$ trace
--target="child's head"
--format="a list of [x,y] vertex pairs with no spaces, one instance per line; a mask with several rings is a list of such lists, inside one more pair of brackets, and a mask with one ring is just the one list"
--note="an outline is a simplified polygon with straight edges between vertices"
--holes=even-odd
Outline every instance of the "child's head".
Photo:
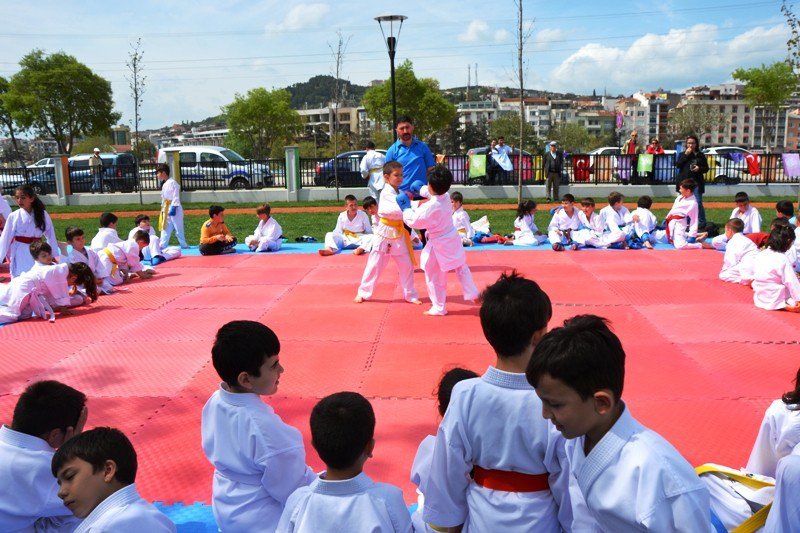
[[581,208],[587,217],[590,217],[595,210],[596,206],[594,199],[590,197],[586,197],[581,200]]
[[68,284],[82,286],[87,296],[89,296],[92,301],[96,301],[98,296],[97,289],[97,280],[89,265],[83,262],[75,262],[69,264]]
[[463,205],[463,194],[457,191],[455,191],[450,193],[451,203],[454,211],[462,207]]
[[140,229],[135,232],[133,236],[133,240],[139,245],[139,251],[146,247],[150,244],[150,236],[148,232]]
[[81,417],[86,404],[86,396],[81,392],[60,382],[48,380],[36,382],[28,386],[20,396],[15,406],[11,426],[12,430],[45,440],[53,448],[58,448],[64,441],[66,435],[76,430],[81,432]]
[[366,141],[364,145],[366,151],[367,150],[374,150],[376,147],[375,143],[372,141]]
[[638,198],[637,203],[637,207],[645,209],[650,209],[652,205],[653,201],[651,197],[647,195],[643,195]]
[[526,200],[518,205],[517,213],[517,217],[521,218],[527,215],[533,216],[536,212],[537,206],[536,202],[532,200]]
[[72,249],[83,250],[85,246],[85,232],[80,228],[76,226],[68,226],[65,231],[65,235],[66,241],[74,248]]
[[369,196],[364,199],[362,205],[364,211],[371,215],[377,214],[377,209],[378,205],[376,199],[373,197]]
[[800,367],[794,380],[795,386],[794,390],[788,391],[782,395],[782,400],[785,404],[790,405],[795,405],[800,404]]
[[99,222],[101,228],[116,228],[118,220],[118,217],[114,214],[110,212],[105,212],[100,215]]
[[167,179],[170,174],[170,168],[168,164],[164,163],[159,163],[156,167],[156,176],[162,179]]
[[437,407],[440,417],[444,415],[449,404],[453,388],[459,382],[464,380],[478,377],[478,374],[470,370],[462,368],[452,368],[443,374],[436,392],[438,403]]
[[561,204],[564,209],[569,213],[571,213],[575,199],[572,194],[566,193],[561,198]]
[[511,358],[528,354],[546,331],[547,325],[552,316],[552,306],[549,298],[536,282],[525,278],[513,270],[510,274],[503,273],[495,283],[484,290],[481,297],[480,319],[484,335],[498,357]]
[[357,199],[353,194],[349,194],[344,197],[345,207],[346,211],[351,214],[356,214],[358,206]]
[[776,203],[775,209],[776,209],[776,217],[784,217],[788,219],[794,217],[794,208],[793,203],[789,200],[781,200]]
[[780,253],[784,253],[793,245],[795,238],[795,234],[792,228],[787,225],[777,225],[771,230],[766,247]]
[[604,426],[620,404],[624,381],[625,354],[619,339],[609,328],[605,319],[592,315],[580,315],[564,321],[564,326],[551,330],[537,345],[526,371],[527,380],[535,388],[543,406],[543,416],[551,421],[564,436],[569,439],[588,434]]
[[750,202],[749,195],[745,192],[741,191],[736,193],[734,200],[736,204],[740,211],[740,212],[744,213],[748,207]]
[[280,375],[284,370],[279,361],[280,343],[275,333],[265,325],[258,322],[242,320],[229,322],[218,330],[212,349],[212,362],[215,369],[230,391],[241,393],[249,392],[261,395],[270,395],[276,392]]
[[681,195],[685,197],[685,198],[693,195],[695,189],[696,189],[697,185],[696,181],[690,178],[686,178],[680,182],[679,186]]
[[271,207],[267,202],[257,208],[256,211],[258,218],[262,220],[266,220],[270,218],[271,212]]
[[744,221],[738,218],[733,218],[728,221],[725,226],[725,235],[728,240],[736,233],[742,233],[744,230]]
[[788,219],[784,217],[780,217],[773,219],[770,225],[770,231],[775,228],[778,227],[790,227],[790,225]]
[[372,406],[366,398],[356,392],[340,392],[328,396],[319,401],[312,411],[310,421],[312,444],[319,456],[329,469],[343,470],[355,467],[360,469],[372,453],[374,442],[375,415]]
[[403,183],[403,165],[397,161],[390,161],[384,165],[383,170],[385,182],[389,184],[396,189]]
[[224,222],[224,207],[217,205],[211,205],[209,208],[209,217],[216,222]]
[[41,240],[36,240],[29,245],[29,250],[35,261],[44,264],[52,264],[53,260],[52,251],[52,247],[47,243]]
[[613,192],[608,195],[608,202],[609,206],[610,206],[616,210],[619,210],[622,206],[623,201],[624,197],[621,193],[617,192]]
[[52,457],[51,470],[59,485],[58,495],[77,518],[85,518],[104,500],[122,488],[134,483],[138,466],[136,453],[129,439],[118,429],[107,427],[98,427],[79,434],[67,441]]
[[431,192],[435,195],[442,195],[448,193],[453,181],[453,177],[451,172],[448,167],[442,164],[437,164],[429,176],[428,181],[428,186]]
[[135,226],[145,231],[149,232],[151,225],[150,217],[145,214],[138,214],[135,218]]

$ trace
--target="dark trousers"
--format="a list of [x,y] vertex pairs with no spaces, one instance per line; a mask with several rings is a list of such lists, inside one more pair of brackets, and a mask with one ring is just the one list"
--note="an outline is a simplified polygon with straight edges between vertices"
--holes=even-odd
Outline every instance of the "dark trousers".
[[219,255],[236,246],[237,242],[235,238],[230,242],[218,242],[199,244],[199,250],[201,255]]
[[[548,171],[545,184],[546,190],[546,197],[550,198],[555,201],[559,201],[559,188],[561,176],[558,172],[552,171]],[[552,188],[552,196],[550,195],[551,190]]]

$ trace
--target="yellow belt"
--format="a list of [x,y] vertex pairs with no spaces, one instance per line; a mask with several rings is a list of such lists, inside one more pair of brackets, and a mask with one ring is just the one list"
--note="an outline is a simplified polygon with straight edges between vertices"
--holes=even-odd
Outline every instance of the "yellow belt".
[[358,233],[348,230],[344,229],[346,230],[343,230],[343,234],[349,237],[354,238],[359,238],[364,235],[362,234],[364,233]]
[[406,229],[402,220],[394,220],[381,217],[380,219],[380,223],[393,228],[400,232],[406,244],[413,265],[416,267],[417,263],[413,250],[410,234]]
[[466,229],[462,227],[463,228],[458,228],[458,233],[466,235]]
[[159,216],[159,232],[164,231],[166,225],[169,209],[172,202],[169,200],[162,200],[161,210]]
[[118,264],[111,250],[107,248],[104,248],[103,251],[105,253],[112,264],[111,276],[113,277],[116,273],[118,269]]
[[[774,484],[749,477],[744,473],[722,466],[711,463],[708,463],[695,468],[696,473],[699,475],[706,473],[719,473],[752,489],[758,489],[770,486],[774,486]],[[772,503],[770,503],[760,509],[734,529],[733,528],[732,533],[754,533],[763,527],[766,522]]]

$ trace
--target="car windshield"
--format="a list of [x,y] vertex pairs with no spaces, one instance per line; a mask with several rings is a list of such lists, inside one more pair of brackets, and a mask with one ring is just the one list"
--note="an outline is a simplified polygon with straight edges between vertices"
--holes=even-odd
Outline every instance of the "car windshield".
[[228,149],[220,150],[220,154],[228,160],[231,161],[244,161],[244,158],[237,153]]

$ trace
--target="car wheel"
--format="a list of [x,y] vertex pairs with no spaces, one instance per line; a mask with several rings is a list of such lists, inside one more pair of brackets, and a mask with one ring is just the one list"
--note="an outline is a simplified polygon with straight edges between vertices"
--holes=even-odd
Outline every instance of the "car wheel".
[[231,190],[245,190],[250,188],[250,184],[246,179],[242,178],[237,178],[232,180],[230,186]]
[[[337,187],[336,186],[336,181],[335,177],[329,177],[326,183],[326,187],[331,188]],[[340,184],[341,186],[341,181]]]
[[728,177],[724,174],[719,174],[721,175],[717,175],[714,179],[714,184],[725,184],[727,181]]

